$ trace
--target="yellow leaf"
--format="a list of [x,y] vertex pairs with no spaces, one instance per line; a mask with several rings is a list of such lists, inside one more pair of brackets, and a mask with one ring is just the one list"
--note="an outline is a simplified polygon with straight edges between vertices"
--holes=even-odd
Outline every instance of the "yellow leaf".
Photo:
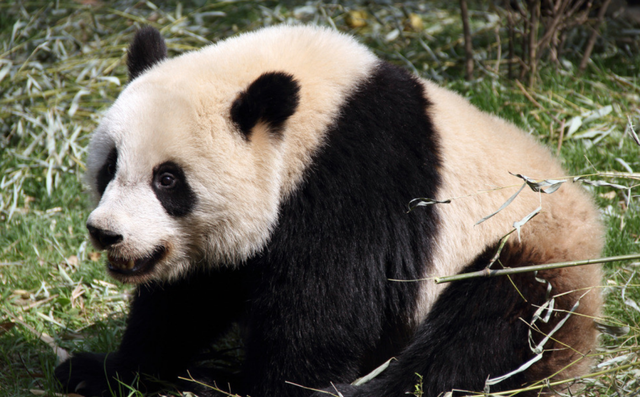
[[424,25],[423,21],[420,16],[412,12],[409,16],[408,21],[408,25],[415,31],[421,31],[424,29]]
[[353,10],[348,12],[345,18],[345,21],[349,27],[353,28],[357,28],[362,27],[367,25],[366,19],[367,15],[365,11],[357,11]]

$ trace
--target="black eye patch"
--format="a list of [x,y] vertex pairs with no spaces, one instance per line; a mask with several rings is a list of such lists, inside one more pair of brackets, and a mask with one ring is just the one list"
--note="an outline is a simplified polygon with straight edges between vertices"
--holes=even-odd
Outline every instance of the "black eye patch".
[[184,171],[180,166],[173,162],[165,162],[155,167],[153,171],[152,188],[156,196],[168,214],[175,217],[180,217],[188,215],[193,209],[197,202],[196,196],[187,181]]
[[117,171],[117,163],[118,153],[116,148],[114,147],[109,153],[103,165],[98,172],[96,179],[96,186],[99,193],[102,196],[108,185],[113,179]]

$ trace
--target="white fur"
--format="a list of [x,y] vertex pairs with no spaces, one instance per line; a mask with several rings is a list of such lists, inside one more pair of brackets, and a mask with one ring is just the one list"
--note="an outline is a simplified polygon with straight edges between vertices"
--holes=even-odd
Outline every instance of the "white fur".
[[[160,63],[131,83],[114,104],[93,137],[88,162],[88,180],[92,181],[114,144],[119,148],[119,167],[115,182],[110,185],[89,220],[123,234],[125,238],[116,251],[134,257],[146,256],[159,244],[170,243],[170,254],[149,278],[169,279],[180,275],[190,257],[219,265],[236,265],[266,245],[277,218],[279,203],[296,188],[313,153],[321,147],[326,128],[338,115],[345,99],[378,63],[376,57],[350,37],[326,29],[304,26],[280,26],[245,34]],[[456,274],[478,254],[510,230],[513,224],[542,204],[542,212],[522,229],[522,243],[572,253],[570,260],[594,257],[602,246],[602,231],[589,198],[579,189],[568,184],[552,195],[539,195],[526,188],[511,205],[491,219],[475,227],[475,222],[500,207],[523,182],[507,172],[522,173],[533,178],[556,178],[565,174],[546,149],[511,124],[478,110],[461,97],[428,81],[424,81],[425,91],[432,106],[429,111],[440,140],[444,165],[442,169],[443,183],[438,199],[457,198],[451,204],[439,205],[441,229],[434,252],[432,269],[425,277]],[[299,108],[287,122],[282,140],[272,138],[263,125],[256,126],[247,145],[231,121],[229,109],[236,96],[263,72],[280,71],[292,74],[301,86]],[[151,171],[155,165],[170,160],[184,166],[187,177],[199,201],[193,213],[176,220],[165,213],[151,192]],[[416,322],[422,320],[444,287],[424,282]],[[558,236],[559,230],[573,230],[572,237]],[[576,211],[583,213],[586,222],[574,221]],[[549,229],[545,225],[563,223],[561,228]],[[536,228],[552,232],[535,233]]]
[[[323,28],[282,26],[264,29],[256,33],[248,33],[160,63],[130,83],[109,111],[92,138],[88,161],[88,181],[95,190],[95,176],[115,144],[119,153],[117,174],[89,219],[93,225],[121,233],[125,239],[113,249],[123,256],[137,258],[151,253],[157,245],[170,243],[168,255],[146,279],[126,281],[142,282],[149,278],[170,279],[179,276],[187,265],[187,258],[200,258],[215,265],[236,265],[266,245],[277,218],[279,203],[295,189],[312,154],[322,145],[323,133],[338,114],[344,99],[378,62],[374,55],[351,38]],[[284,139],[274,139],[261,123],[255,127],[248,145],[230,119],[230,108],[237,95],[262,74],[270,71],[290,73],[301,86],[299,107],[286,123]],[[154,197],[150,187],[153,167],[170,159],[182,166],[198,200],[195,210],[184,218],[173,218],[167,215]]]
[[[132,259],[148,256],[161,244],[169,252],[152,273],[138,278],[119,277],[124,281],[143,282],[153,279],[168,280],[179,277],[189,265],[236,266],[265,246],[276,223],[280,204],[297,188],[314,153],[321,149],[327,127],[339,116],[346,97],[371,74],[379,61],[371,52],[350,37],[323,28],[280,26],[242,35],[157,64],[127,86],[95,132],[90,145],[87,178],[94,190],[97,173],[114,145],[118,150],[118,171],[89,218],[90,224],[122,234],[124,240],[110,249],[112,255]],[[452,203],[438,205],[440,227],[427,277],[454,275],[511,229],[512,225],[541,205],[543,211],[522,228],[521,245],[540,250],[542,260],[549,262],[597,257],[603,245],[603,230],[596,211],[587,195],[569,182],[552,195],[540,195],[526,188],[509,207],[480,225],[473,226],[480,219],[498,209],[523,183],[507,172],[521,173],[533,178],[559,178],[565,173],[545,148],[510,123],[478,110],[463,98],[428,81],[423,81],[432,119],[445,163],[439,171],[444,181],[436,199],[453,199]],[[283,72],[293,75],[301,87],[298,110],[286,121],[282,137],[275,137],[261,124],[255,126],[247,143],[230,118],[230,107],[239,94],[264,72]],[[153,167],[170,160],[181,166],[198,201],[193,211],[184,217],[169,217],[151,189]],[[591,348],[596,332],[586,322],[598,313],[600,295],[593,291],[581,301],[580,315],[568,321],[586,323],[564,328],[583,330],[584,335],[555,335],[585,353]],[[597,285],[601,277],[598,266],[558,270],[554,294]],[[415,324],[421,323],[444,287],[423,281]],[[566,377],[584,370],[588,360],[566,372]],[[563,352],[554,352],[560,362],[569,362]]]
[[[569,181],[551,195],[536,193],[526,187],[510,205],[493,217],[478,225],[474,223],[500,208],[522,185],[524,181],[508,173],[520,173],[534,179],[551,179],[566,176],[563,170],[547,149],[526,133],[502,119],[478,110],[462,97],[431,82],[424,80],[426,94],[433,105],[429,112],[439,137],[444,162],[441,172],[443,180],[437,200],[453,199],[450,204],[439,204],[440,229],[433,257],[433,267],[424,277],[438,277],[457,274],[479,254],[513,229],[513,223],[519,221],[541,205],[541,212],[521,228],[521,240],[523,245],[541,250],[548,262],[585,259],[598,257],[602,249],[604,232],[594,205],[586,193]],[[430,281],[423,283],[422,301],[415,320],[420,323],[446,284],[437,285]],[[597,285],[600,277],[599,267],[581,268],[585,281],[575,285]],[[511,241],[519,241],[514,234]]]

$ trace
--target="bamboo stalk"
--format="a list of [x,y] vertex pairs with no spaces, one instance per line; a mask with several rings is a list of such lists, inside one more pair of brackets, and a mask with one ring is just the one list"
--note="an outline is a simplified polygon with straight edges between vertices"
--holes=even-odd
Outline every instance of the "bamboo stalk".
[[460,0],[461,18],[462,18],[464,39],[465,59],[465,80],[471,80],[473,76],[474,63],[470,29],[468,11],[467,4],[466,0]]
[[584,260],[566,262],[562,262],[539,265],[524,266],[516,268],[492,269],[486,268],[482,270],[478,271],[460,274],[452,276],[438,277],[434,278],[435,283],[438,284],[464,280],[474,278],[500,276],[523,273],[537,271],[561,268],[615,262],[629,260],[640,259],[640,254],[625,255]]
[[[534,386],[529,386],[518,389],[491,393],[491,395],[497,396],[508,395],[530,391],[539,390],[549,387],[557,386],[573,382],[580,379],[595,379],[599,376],[616,372],[636,367],[638,367],[640,364],[636,362],[596,372],[578,377],[565,379],[536,385]],[[473,396],[486,396],[486,394],[476,394]]]
[[513,62],[510,62],[515,59],[515,50],[514,46],[515,36],[515,30],[512,12],[510,2],[506,2],[506,11],[508,30],[508,50],[509,54],[508,56],[510,61],[508,64],[508,79],[513,81]]
[[565,122],[564,118],[561,122],[560,131],[560,135],[558,140],[557,149],[557,155],[560,155],[561,150],[564,138]]
[[599,10],[595,26],[585,49],[585,52],[579,66],[579,71],[584,71],[586,68],[592,51],[596,41],[599,33],[599,29],[607,9],[611,1],[612,0],[606,0],[604,2]]
[[533,88],[536,78],[537,70],[537,66],[538,36],[538,32],[540,12],[540,1],[535,1],[531,3],[530,10],[529,40],[528,47],[529,54],[528,58],[529,64],[529,68],[528,84],[529,88]]

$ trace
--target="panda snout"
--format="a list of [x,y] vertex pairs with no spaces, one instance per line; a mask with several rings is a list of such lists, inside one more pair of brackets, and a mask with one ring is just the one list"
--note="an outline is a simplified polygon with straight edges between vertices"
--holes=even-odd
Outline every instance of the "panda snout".
[[86,226],[94,242],[99,244],[98,248],[102,249],[106,249],[122,241],[123,237],[122,235],[112,231],[98,228],[87,224]]

